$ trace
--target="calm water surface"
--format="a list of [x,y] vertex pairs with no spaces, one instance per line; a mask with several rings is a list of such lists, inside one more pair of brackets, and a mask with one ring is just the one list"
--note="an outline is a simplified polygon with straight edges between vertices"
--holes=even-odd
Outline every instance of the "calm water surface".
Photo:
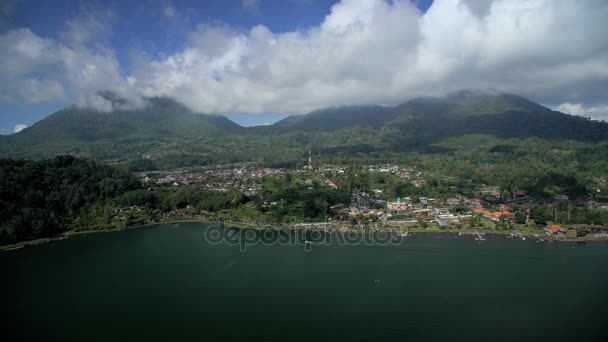
[[2,308],[2,341],[28,340],[84,341],[135,340],[160,341],[268,340],[274,341],[348,340],[353,341],[394,340],[507,341],[608,340],[608,245],[603,243],[571,244],[550,244],[502,239],[480,242],[446,235],[420,235],[407,238],[403,244],[386,246],[338,246],[312,245],[309,252],[301,245],[249,245],[246,252],[231,244],[211,244],[204,241],[204,224],[183,224],[178,227],[166,225],[113,233],[77,236],[66,240],[0,254]]

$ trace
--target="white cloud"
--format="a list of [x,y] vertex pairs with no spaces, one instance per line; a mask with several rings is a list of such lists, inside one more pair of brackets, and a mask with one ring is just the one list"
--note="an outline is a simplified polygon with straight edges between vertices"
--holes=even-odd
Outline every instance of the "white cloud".
[[20,132],[26,128],[27,128],[27,125],[23,124],[19,124],[15,125],[15,126],[13,130],[13,133],[18,133]]
[[0,93],[5,94],[0,98],[0,102],[36,103],[51,100],[59,100],[74,101],[84,94],[95,94],[98,90],[111,89],[124,94],[129,94],[133,92],[127,80],[121,75],[119,64],[111,50],[100,48],[91,48],[75,45],[69,46],[55,40],[39,37],[28,29],[16,29],[0,35]]
[[[597,103],[605,100],[605,90],[608,86],[608,39],[604,23],[608,13],[608,1],[537,0],[519,1],[442,0],[434,2],[426,14],[421,14],[410,0],[343,0],[333,6],[320,25],[306,30],[277,33],[260,24],[245,31],[221,25],[200,24],[191,32],[181,51],[155,58],[141,58],[133,64],[129,75],[121,75],[121,68],[111,49],[88,43],[99,19],[79,20],[87,29],[62,41],[41,37],[26,29],[12,30],[0,35],[0,93],[4,94],[0,101],[44,101],[51,98],[63,98],[104,111],[111,109],[104,98],[92,94],[101,89],[111,89],[131,99],[141,96],[169,96],[181,101],[196,111],[227,113],[300,113],[326,106],[363,103],[393,104],[418,95],[439,94],[464,88],[488,88],[520,94],[545,103]],[[243,7],[259,7],[259,1],[242,1]],[[177,12],[165,5],[163,15],[170,17]]]
[[101,96],[97,95],[89,95],[81,97],[77,103],[78,106],[84,108],[91,108],[96,110],[100,112],[111,112],[114,110],[113,103],[109,100]]
[[572,103],[566,102],[558,105],[555,109],[564,113],[585,117],[590,118],[597,120],[608,120],[608,105],[586,107],[582,104],[578,103]]
[[81,46],[90,43],[98,43],[107,39],[112,33],[112,25],[116,15],[110,10],[106,10],[86,7],[80,10],[79,15],[66,21],[65,25],[65,29],[62,33],[62,37],[66,44],[73,46]]
[[103,92],[99,94],[85,95],[82,96],[76,101],[75,106],[82,108],[92,109],[102,113],[106,113],[114,111],[128,111],[143,107],[146,105],[146,101],[139,96],[132,94],[125,96],[122,94],[118,95],[111,92],[110,96],[115,97],[115,99],[103,95]]
[[490,88],[517,93],[547,102],[587,96],[571,89],[590,88],[601,83],[608,84],[608,35],[604,34],[603,18],[608,15],[608,7],[603,1],[598,3],[535,0],[527,1],[460,2],[455,0],[436,1],[424,16],[408,1],[344,0],[333,7],[320,26],[304,31],[274,33],[262,24],[242,33],[226,27],[200,26],[191,35],[188,45],[183,51],[139,65],[133,76],[137,79],[137,87],[144,95],[165,95],[177,98],[196,110],[208,112],[272,112],[295,113],[326,106],[357,103],[395,103],[416,95],[443,93],[463,88]]

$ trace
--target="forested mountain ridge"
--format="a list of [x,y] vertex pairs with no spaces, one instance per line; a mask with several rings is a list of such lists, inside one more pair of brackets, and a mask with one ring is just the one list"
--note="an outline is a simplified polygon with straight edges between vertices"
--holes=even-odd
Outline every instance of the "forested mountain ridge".
[[211,137],[231,133],[241,132],[244,128],[223,116],[195,113],[183,105],[173,100],[165,98],[149,98],[144,108],[132,110],[117,110],[110,112],[100,112],[95,110],[73,106],[60,110],[19,133],[4,137],[0,142],[0,155],[16,157],[50,157],[55,154],[71,153],[75,149],[89,145],[126,142],[156,141],[166,139],[184,139],[196,137]]
[[410,151],[439,151],[435,145],[451,137],[480,134],[492,136],[498,139],[522,139],[537,138],[553,140],[573,140],[592,143],[608,140],[608,124],[554,111],[517,95],[467,90],[440,97],[427,97],[415,98],[395,107],[372,105],[337,107],[319,110],[303,115],[290,116],[270,126],[242,127],[222,116],[195,113],[173,100],[164,98],[149,99],[146,108],[134,110],[121,110],[105,113],[74,107],[70,107],[53,114],[19,133],[0,138],[0,157],[45,159],[60,154],[68,154],[127,164],[139,159],[139,164],[149,164],[163,159],[162,167],[245,161],[261,162],[293,160],[311,144],[329,154],[345,155],[375,151],[405,152]]
[[396,138],[393,143],[400,143],[402,137],[410,135],[424,137],[442,138],[467,134],[492,134],[502,137],[530,137],[570,139],[595,142],[608,139],[608,124],[594,121],[554,111],[517,95],[466,90],[440,97],[423,97],[413,99],[395,107],[367,106],[338,107],[317,111],[301,116],[289,117],[274,124],[276,131],[286,130],[322,131],[354,126],[366,126],[394,133]]
[[335,107],[318,110],[305,115],[300,115],[290,116],[274,124],[273,127],[279,131],[310,130],[322,130],[326,131],[355,126],[369,126],[375,128],[381,128],[385,123],[394,118],[399,114],[396,108],[373,105],[367,105],[365,106],[353,106]]

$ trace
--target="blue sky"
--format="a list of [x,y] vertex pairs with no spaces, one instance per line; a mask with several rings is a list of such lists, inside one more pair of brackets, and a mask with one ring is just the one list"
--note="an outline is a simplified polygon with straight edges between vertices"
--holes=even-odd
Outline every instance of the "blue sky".
[[[221,113],[244,125],[271,123],[289,114],[302,113],[325,106],[361,103],[394,104],[413,96],[440,94],[460,88],[489,88],[519,93],[545,104],[574,114],[603,118],[608,112],[603,93],[608,82],[605,38],[579,39],[599,36],[606,31],[600,18],[608,12],[605,2],[574,3],[570,1],[533,0],[526,8],[513,1],[446,0],[433,4],[432,0],[245,0],[199,1],[157,0],[145,1],[3,0],[0,6],[0,48],[7,51],[0,62],[4,74],[0,83],[0,134],[12,133],[16,125],[30,125],[53,112],[73,103],[104,109],[109,108],[94,95],[97,90],[110,89],[134,99],[149,96],[170,96],[184,103],[195,111]],[[517,25],[522,20],[530,20],[529,25]],[[526,35],[522,35],[521,26],[527,27]],[[560,22],[570,22],[565,29]],[[539,60],[547,65],[539,68]]]
[[[311,27],[320,23],[336,0],[300,0],[248,1],[236,0],[208,1],[187,0],[181,1],[125,1],[37,0],[15,1],[14,12],[3,21],[2,31],[26,27],[38,35],[55,39],[61,39],[67,21],[78,16],[84,11],[109,11],[113,34],[105,38],[114,49],[121,66],[121,71],[126,74],[130,72],[130,60],[129,55],[133,49],[140,49],[149,54],[156,55],[171,54],[181,49],[188,33],[201,23],[223,24],[243,29],[262,23],[273,31],[282,32]],[[64,107],[66,101],[49,101],[44,103],[25,106],[19,103],[6,104],[0,107],[0,128],[5,132],[12,131],[17,124],[29,125]],[[235,113],[230,116],[243,125],[262,124],[279,120],[284,115],[274,114],[254,116]],[[430,1],[419,1],[420,7],[426,9],[430,5]]]

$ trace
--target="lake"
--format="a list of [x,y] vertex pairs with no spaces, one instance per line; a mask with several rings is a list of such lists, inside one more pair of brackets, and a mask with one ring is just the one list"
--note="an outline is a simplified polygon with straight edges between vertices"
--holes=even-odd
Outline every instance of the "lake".
[[230,239],[211,234],[206,225],[192,224],[161,225],[118,232],[80,235],[61,241],[0,253],[0,266],[3,272],[2,289],[2,340],[102,341],[117,340],[174,341],[254,340],[285,341],[337,340],[360,341],[390,340],[397,341],[443,340],[458,341],[504,341],[608,340],[608,245],[604,243],[548,243],[497,238],[479,242],[472,239],[445,234],[420,234],[389,243],[358,240],[351,236],[350,240],[327,243],[326,235],[300,236],[285,234],[289,239],[273,241],[273,232],[240,231],[241,246],[235,242],[239,236],[232,230]]

